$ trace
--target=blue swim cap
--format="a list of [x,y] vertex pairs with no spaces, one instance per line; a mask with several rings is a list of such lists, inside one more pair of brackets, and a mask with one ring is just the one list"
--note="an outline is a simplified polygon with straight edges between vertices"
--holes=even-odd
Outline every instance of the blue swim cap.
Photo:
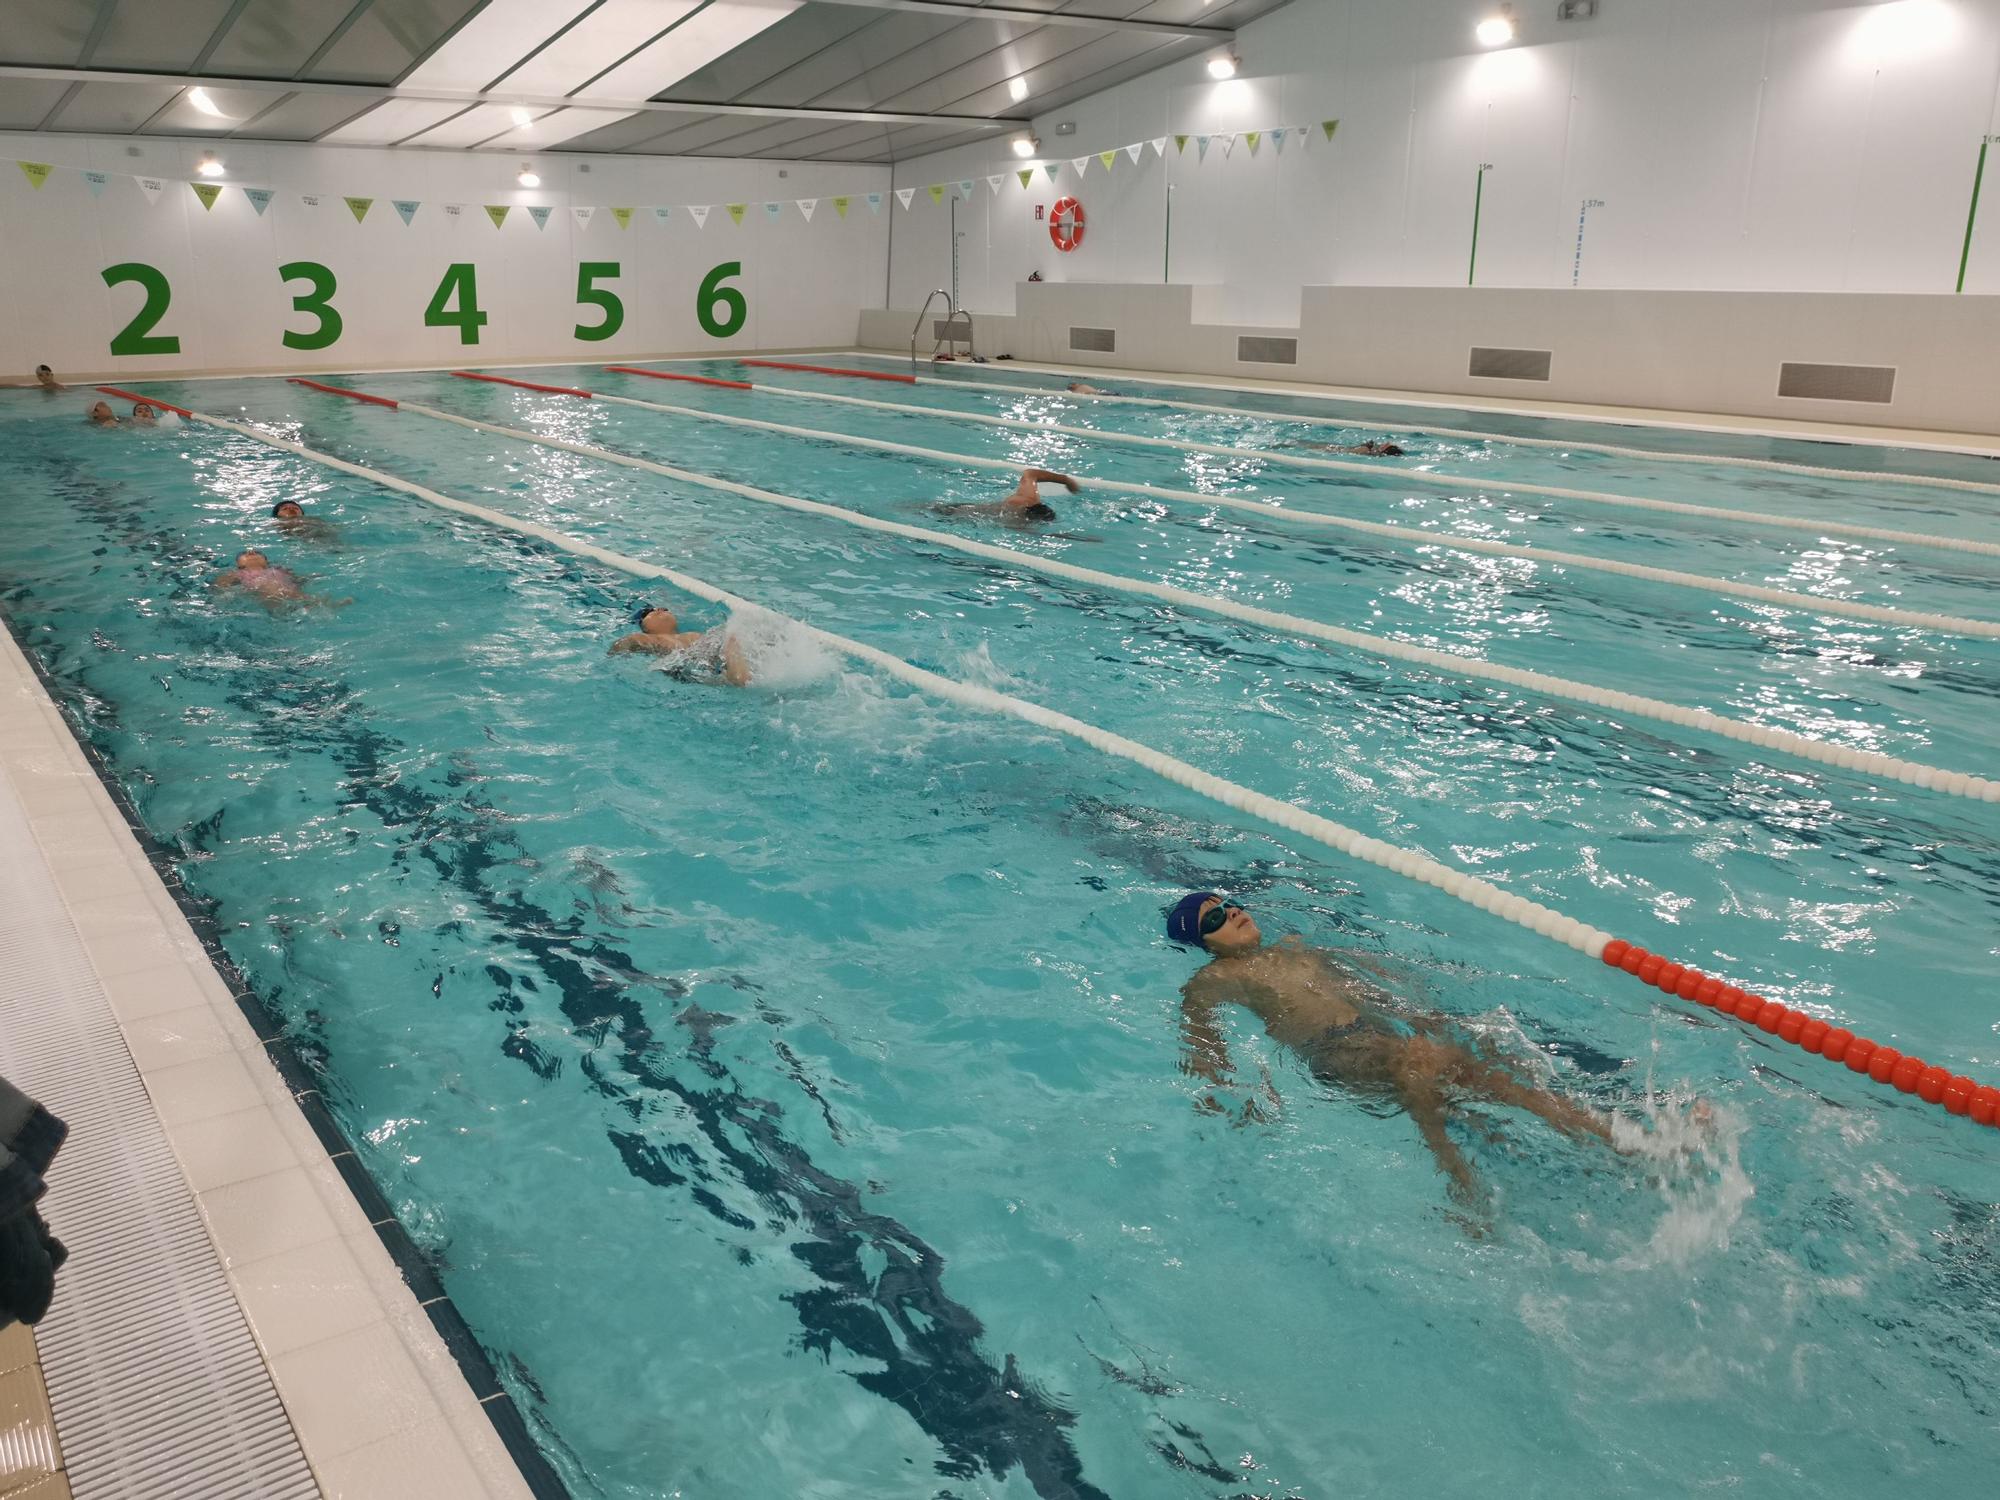
[[1169,912],[1166,919],[1166,932],[1169,939],[1176,943],[1200,947],[1204,946],[1200,930],[1201,909],[1208,900],[1220,898],[1218,893],[1209,891],[1191,893],[1183,897]]

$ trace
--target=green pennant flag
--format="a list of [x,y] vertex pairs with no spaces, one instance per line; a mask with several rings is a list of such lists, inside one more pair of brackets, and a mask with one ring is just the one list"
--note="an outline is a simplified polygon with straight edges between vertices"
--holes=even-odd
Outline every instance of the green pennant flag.
[[357,197],[350,196],[342,198],[357,223],[362,222],[374,200],[372,197]]
[[1028,189],[1033,179],[1034,168],[1020,169],[1017,174],[1024,190]]
[[33,189],[38,190],[44,185],[52,170],[52,164],[20,161],[17,164],[26,176]]
[[851,199],[846,196],[838,196],[831,199],[838,215],[843,220],[846,216]]
[[189,185],[202,204],[205,211],[210,210],[222,190],[221,185],[210,183],[190,183]]
[[1339,123],[1338,119],[1320,121],[1325,140],[1331,141]]
[[1262,132],[1258,131],[1244,132],[1244,138],[1247,142],[1253,157],[1257,154],[1258,148],[1261,140]]
[[727,210],[731,218],[739,227],[742,223],[748,206],[744,203],[727,204]]
[[1099,159],[1107,172],[1110,171],[1118,154],[1117,150],[1099,152]]
[[621,230],[628,229],[634,210],[632,206],[622,207],[612,206],[611,211],[616,222]]
[[510,205],[483,205],[485,212],[496,229],[501,229],[509,212]]
[[1177,154],[1183,154],[1186,145],[1191,137],[1186,134],[1178,134],[1173,137],[1176,145]]
[[933,184],[928,186],[927,190],[934,204],[941,203],[945,190],[943,184]]

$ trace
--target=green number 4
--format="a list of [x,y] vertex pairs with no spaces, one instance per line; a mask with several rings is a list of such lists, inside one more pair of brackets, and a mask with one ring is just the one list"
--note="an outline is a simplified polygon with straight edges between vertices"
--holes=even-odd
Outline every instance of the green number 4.
[[598,278],[614,279],[620,275],[619,262],[583,262],[578,266],[577,303],[597,306],[603,310],[603,319],[595,325],[577,324],[574,328],[574,338],[583,341],[602,341],[613,337],[622,327],[624,312],[622,301],[613,291],[592,285]]
[[329,301],[337,290],[336,277],[324,264],[307,261],[296,261],[279,266],[279,275],[284,282],[304,280],[310,283],[312,290],[293,298],[293,308],[297,311],[314,315],[318,320],[316,328],[308,332],[283,331],[282,340],[284,347],[297,350],[319,350],[334,344],[342,334],[344,321]]
[[[478,329],[488,322],[488,315],[478,308],[474,265],[470,263],[454,263],[449,266],[425,310],[424,323],[426,327],[458,326],[461,344],[472,345],[479,342]],[[455,312],[448,305],[455,296],[459,302]]]

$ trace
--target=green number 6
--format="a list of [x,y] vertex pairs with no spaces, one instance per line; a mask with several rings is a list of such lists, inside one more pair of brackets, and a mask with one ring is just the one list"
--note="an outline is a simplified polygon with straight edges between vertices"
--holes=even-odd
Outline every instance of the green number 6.
[[[732,261],[716,265],[702,281],[696,297],[697,318],[703,331],[714,338],[728,338],[741,330],[747,318],[747,303],[740,289],[720,284],[741,273],[740,263]],[[722,315],[718,317],[715,310],[722,309]]]
[[303,333],[286,330],[281,337],[284,347],[298,350],[314,350],[326,348],[338,341],[343,330],[342,317],[329,303],[337,288],[336,277],[325,265],[308,261],[295,261],[278,267],[282,281],[307,280],[311,285],[311,290],[292,299],[295,311],[315,315],[319,325],[312,331]]

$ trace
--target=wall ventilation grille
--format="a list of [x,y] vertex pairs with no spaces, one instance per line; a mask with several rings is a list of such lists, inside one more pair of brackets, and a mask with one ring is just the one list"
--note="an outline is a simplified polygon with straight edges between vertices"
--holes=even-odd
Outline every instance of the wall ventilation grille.
[[1072,326],[1069,330],[1069,346],[1072,351],[1103,353],[1116,352],[1116,334],[1114,329]]
[[1297,363],[1297,338],[1243,335],[1238,337],[1237,362],[1293,365]]
[[1835,364],[1784,362],[1781,366],[1777,393],[1779,397],[1884,404],[1892,402],[1897,368]]
[[1474,346],[1470,351],[1468,375],[1473,377],[1514,380],[1548,381],[1550,377],[1552,351],[1544,350]]

